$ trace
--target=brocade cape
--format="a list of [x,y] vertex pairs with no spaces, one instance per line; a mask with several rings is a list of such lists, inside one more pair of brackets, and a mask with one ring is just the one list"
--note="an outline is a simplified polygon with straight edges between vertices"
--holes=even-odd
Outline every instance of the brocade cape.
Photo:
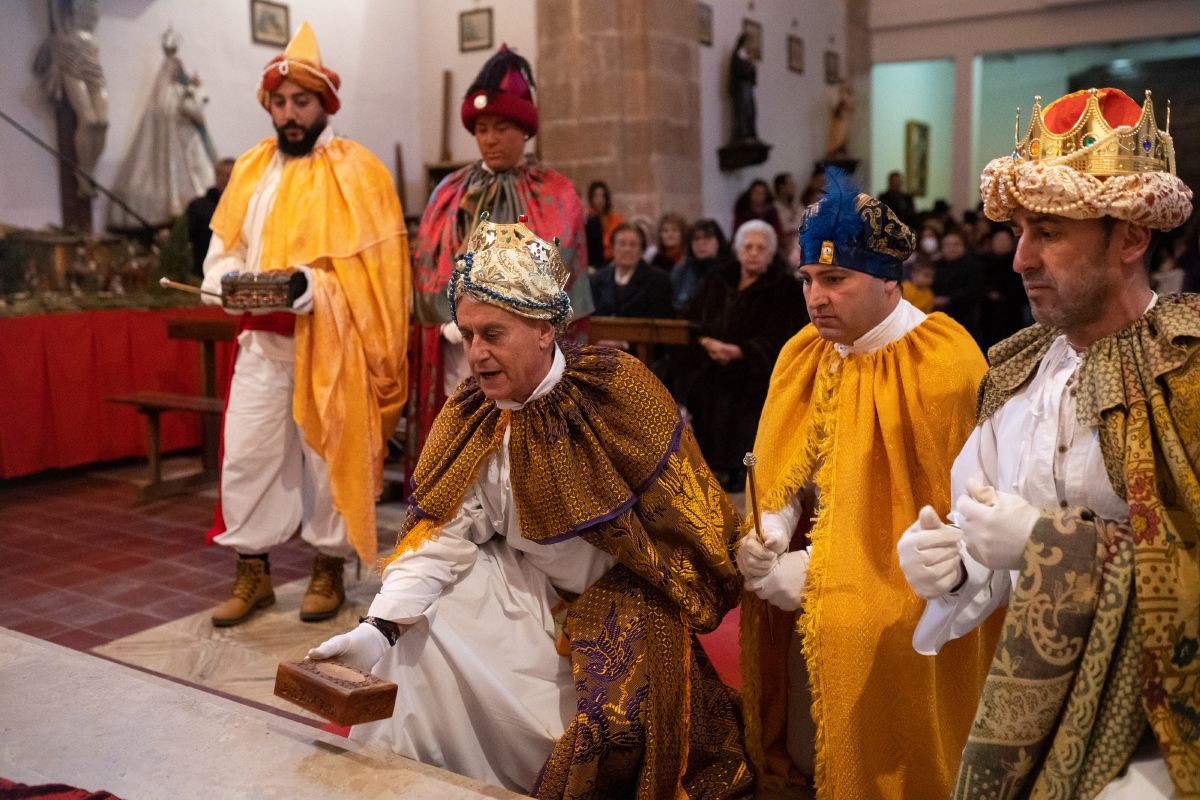
[[[795,615],[780,611],[747,593],[742,606],[742,662],[748,750],[762,780],[773,786],[803,782],[786,751],[789,636],[802,636],[816,723],[814,781],[818,798],[931,798],[948,796],[995,641],[995,625],[988,625],[948,645],[934,658],[915,652],[911,640],[925,603],[909,587],[898,564],[897,541],[927,503],[944,517],[950,508],[950,466],[973,428],[977,386],[986,366],[982,355],[962,326],[937,312],[902,337],[869,354],[842,356],[809,324],[788,342],[776,363],[755,444],[761,511],[779,510],[811,481],[820,493],[810,535],[812,550],[801,612]],[[804,546],[798,535],[792,548]]]
[[[954,798],[1093,797],[1119,774],[1149,722],[1179,797],[1200,797],[1200,493],[1200,295],[1166,295],[1132,325],[1091,345],[1077,373],[1077,424],[1098,429],[1101,450],[1112,488],[1129,503],[1129,523],[1102,519],[1083,507],[1045,512],[1033,531],[960,768]],[[1033,374],[1060,331],[1035,324],[992,348],[992,366],[980,390],[980,419],[993,415]]]
[[737,600],[742,586],[731,557],[739,522],[664,386],[635,358],[612,349],[565,346],[565,374],[549,392],[515,411],[501,411],[469,378],[439,413],[415,472],[409,511],[396,553],[422,547],[454,516],[483,464],[510,428],[509,453],[512,491],[524,539],[548,543],[578,535],[615,558],[618,564],[574,601],[565,621],[577,699],[577,715],[548,757],[535,793],[540,798],[649,797],[735,798],[748,796],[751,783],[734,695],[717,678],[693,634],[713,630]]
[[[382,489],[382,465],[386,440],[395,428],[406,399],[408,314],[410,267],[402,213],[390,173],[364,146],[337,136],[305,157],[286,159],[274,202],[264,225],[260,270],[265,272],[306,265],[313,269],[313,313],[296,317],[293,416],[308,443],[328,465],[333,503],[345,519],[349,541],[365,563],[376,561],[375,501]],[[277,151],[276,139],[267,138],[239,158],[210,225],[228,249],[238,244],[250,198]]]

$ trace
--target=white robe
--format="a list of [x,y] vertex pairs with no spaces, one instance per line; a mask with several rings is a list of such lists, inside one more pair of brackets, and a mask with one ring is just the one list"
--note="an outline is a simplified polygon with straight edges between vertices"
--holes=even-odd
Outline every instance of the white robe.
[[[522,538],[509,477],[508,430],[500,447],[488,459],[456,516],[444,525],[440,534],[390,563],[369,614],[405,625],[399,640],[372,671],[400,687],[393,718],[353,728],[352,736],[379,744],[411,758],[517,791],[529,791],[554,744],[576,714],[570,660],[556,654],[554,611],[562,602],[555,588],[580,594],[613,567],[615,560],[578,537],[551,544],[539,544]],[[560,380],[566,361],[556,346],[552,367],[530,399],[542,396]],[[498,402],[518,413],[522,405]]]
[[[966,480],[973,477],[1001,491],[1019,495],[1038,508],[1048,510],[1079,505],[1106,519],[1129,520],[1129,507],[1112,488],[1103,462],[1098,430],[1077,425],[1074,379],[1082,360],[1063,335],[1054,340],[1033,377],[998,410],[974,430],[955,461],[951,471],[952,503],[965,493]],[[975,561],[960,544],[960,552],[969,577],[959,591],[929,600],[912,638],[915,650],[927,655],[936,654],[946,642],[970,632],[1007,601],[1020,572],[993,571]],[[1140,746],[1125,775],[1107,786],[1097,798],[1150,798],[1174,796],[1164,762],[1150,749]],[[957,521],[957,512],[951,511],[951,521]]]

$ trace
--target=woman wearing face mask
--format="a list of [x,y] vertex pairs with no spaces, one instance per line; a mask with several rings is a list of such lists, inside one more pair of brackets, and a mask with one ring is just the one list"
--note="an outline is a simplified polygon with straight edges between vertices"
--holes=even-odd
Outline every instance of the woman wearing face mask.
[[940,242],[940,232],[937,227],[930,223],[926,223],[921,226],[918,236],[918,249],[927,259],[936,261],[941,257]]

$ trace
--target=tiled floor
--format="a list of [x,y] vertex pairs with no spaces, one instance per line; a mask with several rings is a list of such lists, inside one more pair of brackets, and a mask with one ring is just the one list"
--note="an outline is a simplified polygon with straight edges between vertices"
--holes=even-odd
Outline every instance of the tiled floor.
[[[0,626],[84,651],[214,606],[227,596],[235,570],[231,553],[219,547],[204,547],[204,534],[212,518],[214,493],[191,494],[135,508],[135,480],[145,467],[136,463],[56,473],[0,482]],[[271,553],[272,575],[277,585],[309,575],[313,551],[296,537]]]

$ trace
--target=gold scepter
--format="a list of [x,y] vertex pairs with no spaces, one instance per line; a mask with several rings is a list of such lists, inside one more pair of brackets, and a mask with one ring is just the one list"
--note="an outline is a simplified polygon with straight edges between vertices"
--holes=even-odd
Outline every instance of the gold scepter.
[[[757,459],[753,452],[747,452],[742,460],[747,472],[747,480],[748,484],[755,531],[759,543],[765,547],[765,541],[762,531],[762,526],[757,494],[755,471]],[[767,626],[768,642],[773,645],[774,641],[772,615],[768,604],[764,604],[764,615]]]
[[755,530],[759,543],[765,546],[765,542],[761,528],[761,519],[758,502],[755,474],[755,468],[757,464],[757,458],[753,452],[747,452],[743,459],[743,463],[747,470],[747,476]]

